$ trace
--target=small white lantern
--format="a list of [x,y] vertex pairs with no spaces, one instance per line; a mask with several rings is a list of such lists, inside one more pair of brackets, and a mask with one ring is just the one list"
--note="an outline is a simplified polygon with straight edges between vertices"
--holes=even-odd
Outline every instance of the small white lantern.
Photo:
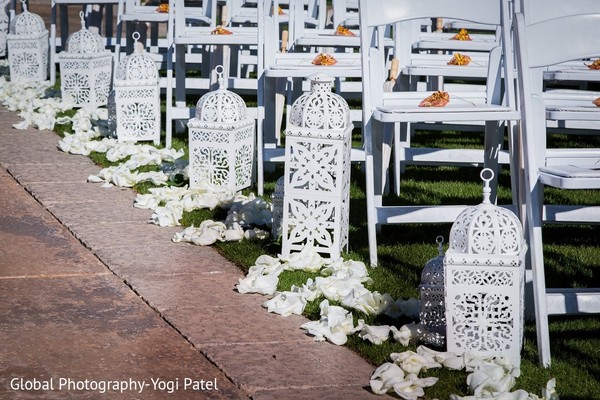
[[299,251],[307,244],[311,244],[317,252],[326,254],[333,258],[339,258],[343,247],[348,244],[349,218],[349,204],[351,135],[353,127],[347,102],[340,96],[331,92],[333,78],[322,74],[311,76],[311,91],[301,96],[293,103],[286,134],[284,199],[282,233],[282,254],[287,255],[292,251]]
[[200,98],[197,104],[195,118],[190,119],[188,123],[189,133],[189,169],[190,187],[196,187],[203,181],[207,182],[216,188],[227,188],[238,191],[251,185],[254,151],[254,144],[255,120],[247,117],[247,110],[244,100],[238,95],[224,88],[223,77],[223,67],[218,65],[215,70],[218,76],[219,89],[208,93]]
[[85,28],[85,23],[83,12],[80,13],[82,28],[68,37],[65,50],[58,55],[60,67],[61,89],[63,99],[70,100],[77,108],[86,106],[97,107],[106,105],[111,84],[112,72],[112,53],[105,49],[104,40],[100,35]]
[[278,238],[281,234],[281,225],[283,217],[284,190],[285,182],[285,177],[283,176],[276,181],[275,189],[271,197],[272,203],[272,227],[271,232],[273,238]]
[[132,35],[135,42],[135,51],[130,55],[122,59],[117,68],[114,82],[116,117],[116,133],[119,141],[130,141],[153,140],[156,145],[160,143],[160,101],[159,72],[153,59],[145,53],[143,46],[139,42],[140,34],[136,32]]
[[7,7],[9,3],[9,0],[0,0],[0,57],[6,57],[7,41],[7,37],[9,26],[9,17],[6,11]]
[[[483,204],[465,209],[458,217],[451,228],[449,248],[444,259],[446,299],[447,346],[449,351],[458,354],[470,352],[504,356],[512,362],[513,366],[519,366],[523,335],[524,289],[524,268],[527,246],[524,240],[522,226],[516,215],[510,211],[491,204],[489,182],[493,176],[492,170],[484,169],[480,174],[485,183],[483,194]],[[491,173],[492,177],[485,179],[485,172]]]
[[446,333],[446,325],[444,295],[444,257],[443,244],[444,240],[442,236],[438,236],[435,241],[438,245],[438,256],[429,260],[424,266],[421,277],[420,290],[420,323],[426,326],[429,331],[445,335]]
[[29,12],[24,0],[22,0],[23,12],[15,17],[10,24],[10,31],[7,37],[7,41],[9,57],[9,64],[11,80],[25,79],[29,81],[46,81],[48,72],[48,53],[49,49],[48,36],[48,31],[45,27],[44,21],[39,15]]

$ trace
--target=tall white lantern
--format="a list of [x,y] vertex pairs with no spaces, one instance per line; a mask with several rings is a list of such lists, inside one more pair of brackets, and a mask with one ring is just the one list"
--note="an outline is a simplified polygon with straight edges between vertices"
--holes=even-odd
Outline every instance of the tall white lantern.
[[188,123],[189,139],[189,169],[190,187],[196,187],[203,181],[207,182],[217,188],[227,188],[231,190],[238,191],[251,185],[253,163],[254,157],[254,144],[255,120],[248,117],[246,105],[243,99],[238,95],[224,88],[223,73],[223,67],[219,65],[216,69],[218,77],[219,89],[208,93],[201,97],[197,103],[195,118],[190,119]]
[[9,0],[0,0],[0,57],[5,57],[7,48],[7,36],[9,28],[9,17],[7,11],[6,13],[9,2]]
[[112,53],[105,49],[104,40],[100,35],[85,28],[85,21],[82,12],[80,13],[82,28],[68,37],[65,49],[58,56],[60,66],[61,90],[63,99],[70,100],[76,107],[97,107],[106,105],[111,84],[112,72]]
[[293,104],[286,133],[284,199],[282,230],[282,254],[287,255],[292,251],[299,251],[307,244],[311,244],[317,252],[326,254],[333,258],[340,257],[342,248],[348,244],[351,134],[353,128],[347,102],[340,96],[331,92],[333,78],[322,74],[311,76],[311,91],[300,96]]
[[10,24],[10,31],[7,36],[7,42],[9,57],[9,64],[11,80],[15,80],[24,79],[30,81],[46,81],[48,73],[48,53],[49,49],[48,36],[48,31],[45,27],[44,21],[39,15],[29,12],[24,0],[22,0],[23,12],[15,17]]
[[160,99],[159,72],[153,59],[145,53],[143,46],[139,42],[140,34],[136,31],[133,35],[135,42],[135,49],[132,54],[122,59],[117,68],[114,82],[116,117],[116,134],[119,141],[130,141],[153,140],[156,145],[160,142]]
[[[514,366],[519,366],[523,335],[524,297],[524,268],[527,246],[524,239],[522,226],[516,215],[507,209],[498,207],[490,203],[490,193],[489,182],[494,175],[490,169],[483,169],[481,176],[485,183],[483,193],[483,202],[476,206],[467,208],[458,216],[451,229],[449,247],[444,260],[445,275],[446,329],[448,351],[460,354],[471,351],[503,356],[509,359]],[[486,179],[486,171],[492,176]]]
[[421,274],[420,293],[420,323],[426,326],[429,331],[445,335],[446,331],[446,325],[444,295],[444,257],[443,244],[444,240],[442,236],[438,236],[435,241],[438,245],[438,256],[429,260],[425,265]]

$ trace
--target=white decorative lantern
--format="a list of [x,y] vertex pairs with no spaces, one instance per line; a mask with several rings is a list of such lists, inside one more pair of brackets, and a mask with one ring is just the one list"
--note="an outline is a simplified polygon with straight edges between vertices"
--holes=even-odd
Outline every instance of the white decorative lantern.
[[45,27],[44,21],[39,15],[29,12],[24,0],[22,0],[23,12],[15,17],[10,24],[10,31],[7,37],[7,41],[9,57],[9,64],[11,80],[25,79],[29,81],[44,81],[47,79],[48,67],[48,53],[49,49],[48,36],[48,31]]
[[426,326],[429,331],[445,335],[446,331],[446,324],[444,298],[444,259],[443,242],[444,240],[442,236],[435,238],[438,245],[438,256],[429,260],[424,266],[421,277],[420,290],[420,323]]
[[299,251],[307,244],[311,244],[317,252],[327,254],[334,259],[340,257],[341,249],[348,244],[351,134],[353,127],[351,122],[348,104],[342,97],[331,92],[333,78],[322,74],[311,76],[311,91],[300,96],[293,104],[286,133],[284,201],[282,231],[282,254],[287,255],[292,251]]
[[272,203],[272,221],[271,232],[273,238],[278,238],[281,234],[281,225],[283,217],[284,190],[285,182],[285,177],[283,176],[276,181],[275,189],[271,197]]
[[251,185],[252,171],[254,155],[254,144],[255,120],[247,117],[247,110],[244,100],[238,95],[224,88],[223,79],[223,66],[217,66],[219,89],[206,94],[199,99],[196,108],[196,116],[188,121],[189,135],[189,169],[190,187],[198,186],[200,182],[205,181],[217,188],[227,188],[238,191]]
[[485,172],[493,172],[485,168],[480,175],[485,183],[483,194],[483,204],[465,209],[458,217],[451,228],[449,248],[444,259],[445,272],[447,340],[448,351],[460,354],[467,352],[478,352],[504,356],[510,360],[514,366],[519,366],[523,334],[524,288],[524,265],[527,246],[524,240],[522,226],[516,215],[510,211],[491,204],[489,198],[490,194],[489,181],[493,178],[485,179]]
[[80,107],[88,106],[93,107],[103,106],[107,104],[112,74],[112,53],[104,48],[104,40],[100,35],[85,28],[85,21],[82,12],[80,13],[82,28],[68,37],[65,50],[58,55],[60,67],[61,89],[63,99],[71,101],[75,106]]
[[6,11],[7,7],[9,3],[9,0],[0,0],[0,57],[6,57],[7,41],[7,37],[9,26],[9,17]]
[[151,57],[147,55],[141,43],[139,43],[140,34],[136,31],[133,35],[135,42],[135,51],[130,55],[122,59],[117,68],[114,82],[116,117],[116,133],[119,141],[130,141],[153,140],[156,145],[160,142],[160,100],[159,73],[155,63]]

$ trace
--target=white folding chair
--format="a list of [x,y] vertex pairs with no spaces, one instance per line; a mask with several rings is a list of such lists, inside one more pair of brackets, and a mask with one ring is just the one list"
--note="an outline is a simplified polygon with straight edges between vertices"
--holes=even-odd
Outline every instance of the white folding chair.
[[[276,99],[285,100],[289,89],[285,86],[292,80],[292,94],[288,101],[292,101],[302,93],[304,80],[315,73],[324,73],[340,81],[347,78],[360,78],[361,73],[359,52],[342,52],[334,54],[338,64],[331,66],[312,65],[312,62],[321,46],[335,45],[342,47],[355,47],[359,45],[357,38],[333,36],[333,30],[329,29],[326,36],[308,34],[313,30],[308,28],[307,17],[304,0],[290,0],[289,17],[290,39],[285,51],[281,51],[280,28],[277,18],[272,12],[271,1],[259,0],[259,35],[261,42],[259,46],[259,63],[264,68],[259,68],[258,115],[257,134],[257,190],[259,194],[263,193],[265,163],[277,163],[284,162],[284,148],[278,144],[283,104]],[[362,88],[359,82],[353,82],[354,86],[346,85],[340,94],[345,95],[353,90],[358,94]],[[362,149],[352,149],[352,161],[364,161],[364,154]],[[360,120],[360,113],[357,109],[352,116],[353,120]],[[324,32],[321,28],[314,32]],[[324,39],[327,42],[317,42]]]
[[[143,30],[143,32],[139,32],[141,36],[144,47],[147,47],[147,25],[149,25],[151,30],[149,52],[152,53],[158,53],[162,47],[163,51],[168,47],[164,38],[159,42],[159,32],[160,24],[166,25],[168,18],[168,14],[161,11],[157,5],[148,5],[144,4],[139,0],[118,0],[117,25],[117,42],[115,50],[116,60],[117,65],[121,56],[121,47],[125,42],[125,53],[131,53],[133,49],[133,45],[131,39],[133,32]],[[125,33],[123,36],[123,25],[125,25]],[[143,25],[143,29],[139,28]]]
[[[560,223],[600,223],[600,206],[562,205],[544,204],[544,187],[549,186],[560,189],[600,189],[600,149],[547,149],[546,104],[543,91],[543,71],[549,67],[573,60],[599,56],[599,50],[595,39],[600,33],[600,14],[586,14],[573,15],[573,2],[565,2],[562,8],[565,12],[549,19],[540,18],[530,24],[522,12],[515,15],[515,34],[519,89],[522,118],[522,137],[525,195],[525,215],[529,244],[534,296],[537,337],[540,363],[544,366],[550,366],[550,341],[548,323],[548,315],[592,313],[600,313],[600,289],[546,289],[542,228],[543,222]],[[522,0],[531,14],[541,16],[553,8],[544,0]],[[587,114],[595,113],[600,121],[600,111],[592,105],[587,107]]]
[[[212,89],[216,89],[217,81],[214,69],[217,65],[223,64],[227,87],[239,89],[245,84],[243,88],[256,92],[257,79],[253,78],[244,79],[231,77],[229,47],[256,47],[258,43],[258,27],[240,26],[226,27],[233,34],[213,34],[216,24],[216,0],[205,0],[211,4],[210,9],[211,22],[209,26],[205,26],[201,20],[197,20],[195,16],[194,7],[185,5],[184,0],[171,0],[171,6],[169,10],[169,23],[172,27],[173,32],[171,49],[175,52],[174,63],[167,68],[166,115],[166,147],[171,145],[173,126],[173,122],[189,119],[194,111],[186,103],[186,95],[192,93],[201,93]],[[193,77],[188,75],[188,71],[200,71],[200,77]],[[252,62],[257,62],[255,56]],[[174,58],[168,57],[169,61]]]
[[[508,0],[422,0],[417,2],[410,0],[360,0],[360,35],[362,56],[363,106],[363,133],[365,142],[366,190],[370,261],[372,265],[377,265],[377,229],[381,224],[453,222],[465,205],[443,205],[391,206],[383,204],[384,173],[383,151],[390,146],[390,138],[384,135],[384,124],[423,122],[450,122],[485,121],[485,150],[483,164],[498,174],[498,155],[505,122],[520,119],[514,104],[503,100],[514,98],[512,77],[513,73],[510,46]],[[432,93],[410,91],[384,92],[385,60],[380,50],[376,47],[378,30],[384,29],[387,25],[433,17],[453,18],[502,26],[503,30],[500,44],[489,52],[486,92],[460,92],[457,96],[450,92],[450,103],[444,107],[419,107],[419,102]],[[435,149],[437,159],[446,159],[445,164],[462,163],[468,151],[464,149]],[[492,190],[496,190],[497,182],[493,182]],[[495,202],[495,191],[491,197]],[[446,157],[439,157],[444,152]]]
[[[600,91],[589,90],[590,83],[600,83],[600,75],[597,70],[590,70],[585,64],[591,64],[594,60],[571,60],[557,65],[548,66],[544,72],[544,95],[547,111],[547,126],[553,131],[559,131],[563,133],[593,133],[600,128],[600,122],[596,118],[594,113],[589,115],[589,102],[600,96]],[[518,6],[523,15],[526,25],[546,20],[572,15],[600,13],[600,2],[593,0],[580,0],[566,3],[560,0],[548,0],[545,7],[540,9],[536,2],[520,1]],[[579,90],[559,88],[565,86],[579,86]]]

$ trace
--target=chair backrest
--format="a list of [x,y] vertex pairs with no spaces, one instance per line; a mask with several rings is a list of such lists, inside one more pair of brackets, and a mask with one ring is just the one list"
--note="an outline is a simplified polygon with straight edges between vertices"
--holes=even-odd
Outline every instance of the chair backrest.
[[214,27],[217,25],[217,0],[202,0],[201,6],[189,6],[185,4],[184,0],[170,0],[169,13],[174,22],[174,35],[181,35],[186,33],[186,32],[195,28],[202,28],[207,26]]
[[[490,61],[488,65],[488,96],[496,95],[501,92],[500,79],[500,67],[504,68],[505,82],[513,82],[513,69],[505,66],[512,66],[512,52],[507,50],[511,47],[509,8],[508,0],[422,0],[418,1],[410,0],[359,0],[361,54],[363,73],[363,121],[367,124],[372,111],[381,103],[383,96],[380,89],[386,76],[386,63],[383,59],[380,51],[376,48],[382,37],[383,31],[388,25],[393,25],[396,33],[413,22],[420,24],[421,20],[436,17],[455,19],[479,23],[501,26],[501,49],[490,51]],[[514,106],[514,93],[510,92],[508,106]]]
[[[600,53],[596,38],[600,35],[600,14],[573,14],[574,10],[565,11],[565,15],[559,17],[543,20],[536,18],[533,23],[528,24],[523,13],[516,13],[515,18],[515,36],[517,68],[519,72],[519,91],[521,104],[522,122],[524,129],[524,147],[529,153],[525,156],[535,161],[532,165],[541,166],[545,164],[546,137],[546,123],[545,104],[542,95],[542,88],[543,70],[550,66],[570,61],[598,57]],[[527,8],[528,13],[535,13],[546,8],[546,1],[534,0],[528,2]]]
[[515,8],[517,12],[521,12],[524,17],[526,26],[538,22],[557,18],[561,18],[570,15],[591,14],[600,13],[600,2],[596,0],[571,0],[567,1],[561,0],[516,0]]
[[333,24],[333,28],[336,28],[339,24],[349,28],[352,27],[358,27],[358,0],[332,0],[333,13],[332,20]]
[[322,29],[325,27],[326,9],[326,0],[289,0],[289,24],[290,42],[292,45],[295,39],[304,35],[307,29]]

